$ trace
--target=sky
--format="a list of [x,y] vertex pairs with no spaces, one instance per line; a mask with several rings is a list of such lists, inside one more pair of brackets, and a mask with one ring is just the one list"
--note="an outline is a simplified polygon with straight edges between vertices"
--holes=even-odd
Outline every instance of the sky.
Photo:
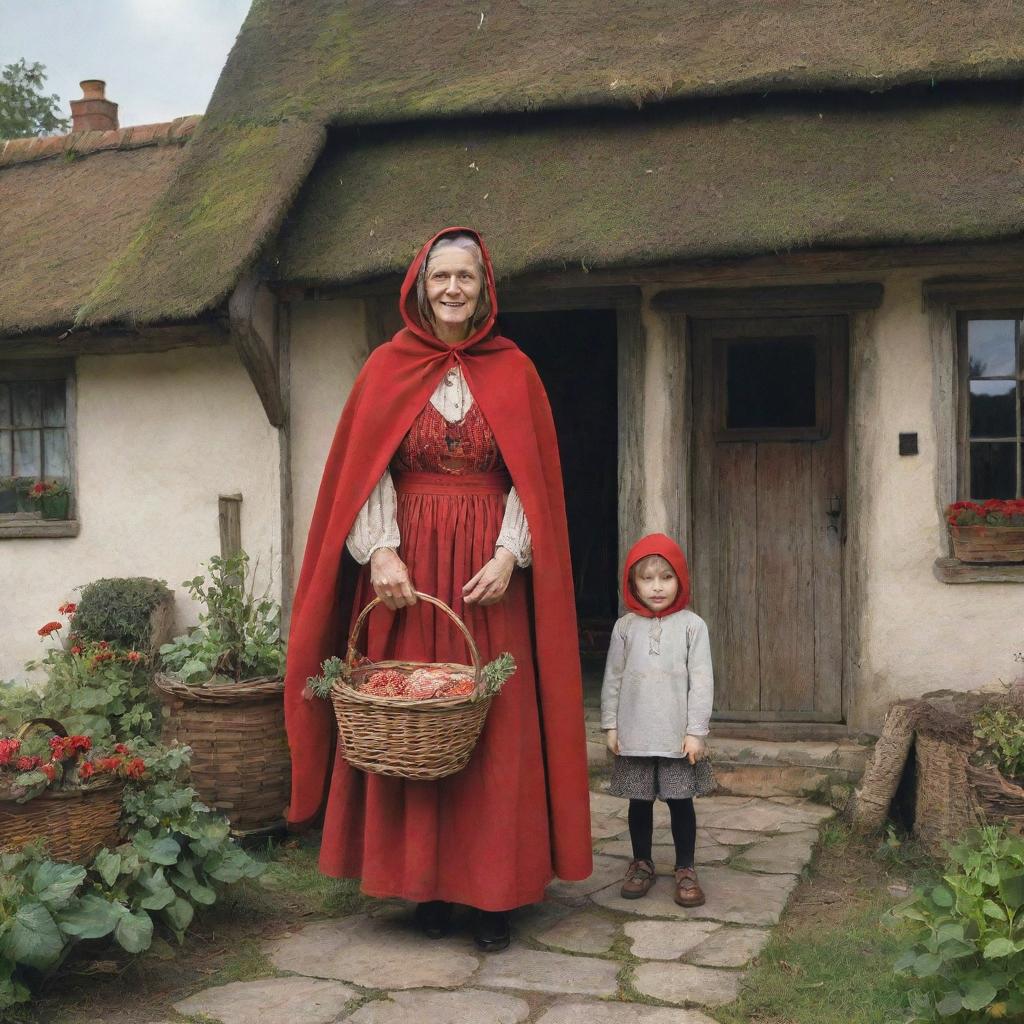
[[0,67],[23,59],[44,64],[47,75],[45,92],[59,95],[62,116],[70,116],[69,100],[82,97],[78,82],[95,77],[107,81],[106,97],[119,104],[119,124],[125,126],[167,121],[179,116],[204,112],[221,70],[250,5],[250,0],[0,0]]

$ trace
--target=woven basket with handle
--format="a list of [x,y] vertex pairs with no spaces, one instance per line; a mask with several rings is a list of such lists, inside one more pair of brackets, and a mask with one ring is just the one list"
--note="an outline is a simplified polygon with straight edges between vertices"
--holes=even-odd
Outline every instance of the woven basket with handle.
[[[435,780],[455,774],[467,766],[491,705],[492,696],[482,694],[482,667],[479,651],[466,625],[448,605],[434,597],[417,591],[417,598],[435,606],[449,616],[466,641],[473,664],[425,663],[391,660],[360,664],[357,643],[365,620],[381,599],[375,598],[362,611],[353,626],[348,641],[345,676],[332,686],[331,697],[339,727],[342,755],[355,768],[372,773],[416,780]],[[381,697],[361,692],[359,688],[368,675],[383,669],[392,669],[406,675],[423,668],[440,668],[473,676],[476,688],[472,695],[450,698],[409,699]]]
[[[80,788],[64,790],[47,790],[22,805],[0,796],[0,852],[12,852],[29,842],[43,838],[50,857],[56,860],[84,864],[88,863],[102,847],[115,845],[119,842],[118,829],[124,783],[109,774],[85,781]],[[53,719],[37,718],[25,722],[15,735],[20,740],[36,729],[45,728],[62,737],[69,735],[61,723]]]

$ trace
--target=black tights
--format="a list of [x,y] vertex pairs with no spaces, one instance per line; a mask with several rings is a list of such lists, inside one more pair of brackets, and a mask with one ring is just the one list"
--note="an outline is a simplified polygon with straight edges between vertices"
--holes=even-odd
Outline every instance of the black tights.
[[[696,818],[692,799],[671,799],[667,801],[669,807],[673,840],[675,848],[675,868],[693,868],[696,837]],[[629,803],[628,820],[634,859],[653,862],[652,852],[653,830],[653,801],[632,799]]]

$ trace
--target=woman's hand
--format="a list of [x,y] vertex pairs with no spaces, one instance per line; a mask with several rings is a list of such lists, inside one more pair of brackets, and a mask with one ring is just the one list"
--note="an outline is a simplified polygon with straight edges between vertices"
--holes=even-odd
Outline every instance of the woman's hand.
[[606,744],[609,751],[614,755],[619,755],[620,749],[617,734],[617,729],[613,728],[605,731],[606,737]]
[[375,593],[386,607],[392,610],[403,607],[414,605],[417,599],[405,564],[394,550],[387,548],[379,548],[370,557],[370,581]]
[[504,595],[516,564],[515,556],[503,547],[497,547],[493,558],[486,563],[481,570],[465,584],[462,591],[464,601],[467,605],[478,604],[482,606],[496,604]]
[[702,760],[706,754],[706,744],[703,737],[688,735],[683,738],[682,751],[691,765],[695,765],[697,761]]

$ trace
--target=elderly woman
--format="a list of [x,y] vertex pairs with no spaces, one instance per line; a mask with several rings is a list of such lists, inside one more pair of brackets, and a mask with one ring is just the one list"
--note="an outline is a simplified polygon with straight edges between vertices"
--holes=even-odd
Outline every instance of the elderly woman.
[[[324,815],[320,870],[334,877],[359,877],[366,894],[417,901],[417,923],[431,937],[446,933],[453,902],[477,908],[473,933],[480,949],[503,949],[509,944],[508,910],[540,900],[551,877],[586,879],[592,870],[584,728],[571,571],[557,443],[546,394],[533,366],[511,341],[494,333],[497,304],[491,262],[479,234],[452,227],[427,242],[409,269],[399,299],[405,328],[373,352],[352,388],[326,464],[293,608],[286,687],[286,720],[294,767],[289,821],[298,828]],[[509,650],[519,667],[495,701],[468,767],[438,782],[409,781],[359,772],[337,755],[333,719],[326,703],[309,699],[303,686],[325,658],[343,651],[349,623],[375,593],[387,607],[372,612],[363,648],[372,660],[465,661],[464,643],[448,621],[415,597],[414,588],[440,597],[465,619],[485,661]]]

